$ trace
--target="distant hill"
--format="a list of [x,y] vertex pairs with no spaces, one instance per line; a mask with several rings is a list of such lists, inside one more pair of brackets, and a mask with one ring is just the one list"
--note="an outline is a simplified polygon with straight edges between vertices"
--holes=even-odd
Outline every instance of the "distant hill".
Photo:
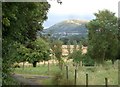
[[48,28],[43,30],[42,33],[44,35],[46,35],[48,34],[52,37],[51,38],[61,39],[66,38],[70,38],[68,39],[73,38],[74,40],[74,36],[76,38],[87,37],[87,29],[85,25],[86,23],[87,25],[88,21],[78,20],[67,20],[63,21],[52,26]]

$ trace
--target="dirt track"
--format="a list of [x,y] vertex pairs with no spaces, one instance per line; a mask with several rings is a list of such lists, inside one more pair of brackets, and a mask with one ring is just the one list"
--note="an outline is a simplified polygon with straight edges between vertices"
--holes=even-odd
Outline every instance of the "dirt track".
[[43,84],[39,82],[38,84],[37,80],[42,80],[47,79],[52,77],[48,76],[43,76],[35,75],[31,75],[19,74],[15,74],[11,76],[13,76],[13,78],[14,78],[19,82],[20,82],[21,85],[27,85],[31,86],[36,85],[41,85]]

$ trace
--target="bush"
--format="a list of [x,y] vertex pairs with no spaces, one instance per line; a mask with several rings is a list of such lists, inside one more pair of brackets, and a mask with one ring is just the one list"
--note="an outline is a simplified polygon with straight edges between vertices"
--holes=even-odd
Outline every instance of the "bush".
[[83,65],[86,66],[94,66],[95,63],[94,60],[87,55],[84,55],[82,62]]
[[67,80],[64,72],[57,72],[52,80],[53,85],[74,85],[73,81],[74,82],[75,81],[70,80],[72,79]]
[[59,85],[60,84],[60,80],[63,79],[64,75],[63,72],[57,72],[54,76],[53,80],[52,81],[53,84],[55,85]]

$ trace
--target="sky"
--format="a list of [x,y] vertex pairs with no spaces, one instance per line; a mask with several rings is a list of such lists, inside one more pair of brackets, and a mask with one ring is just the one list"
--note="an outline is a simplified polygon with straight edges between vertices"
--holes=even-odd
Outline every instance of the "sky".
[[62,2],[62,4],[61,5],[57,3],[57,0],[47,0],[50,4],[51,6],[47,15],[48,17],[48,19],[44,22],[43,26],[45,27],[43,28],[47,28],[53,25],[62,21],[71,19],[86,20],[90,20],[95,19],[94,13],[96,13],[100,10],[108,9],[109,10],[117,14],[114,15],[118,16],[118,4],[119,0],[61,0]]

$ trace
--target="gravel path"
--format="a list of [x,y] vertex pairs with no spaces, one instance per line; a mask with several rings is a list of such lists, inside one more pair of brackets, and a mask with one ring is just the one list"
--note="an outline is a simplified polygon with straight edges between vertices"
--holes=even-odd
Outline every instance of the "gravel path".
[[15,74],[11,76],[13,76],[13,78],[15,78],[18,82],[19,80],[20,84],[25,85],[31,85],[29,86],[37,85],[41,85],[43,84],[39,82],[38,84],[37,80],[42,80],[52,78],[51,76],[45,76],[35,75],[21,74]]

